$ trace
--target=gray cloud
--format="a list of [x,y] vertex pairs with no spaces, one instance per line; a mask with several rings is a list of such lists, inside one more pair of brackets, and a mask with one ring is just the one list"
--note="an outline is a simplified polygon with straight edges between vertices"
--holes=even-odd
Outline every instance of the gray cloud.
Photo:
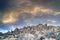
[[35,4],[45,6],[46,8],[50,8],[55,10],[58,11],[60,10],[60,0],[29,0]]
[[[3,9],[2,11],[4,10],[4,12],[0,13],[1,16],[1,18],[0,18],[2,21],[9,23],[9,20],[12,23],[12,20],[13,20],[13,22],[17,22],[18,20],[15,20],[15,19],[20,19],[23,18],[24,21],[25,19],[30,19],[30,17],[33,18],[39,15],[40,16],[41,14],[46,15],[46,14],[60,14],[60,7],[59,7],[59,4],[60,3],[59,0],[9,0],[9,1],[7,1],[5,0],[5,2],[1,4],[0,5],[2,5],[3,4],[3,6],[5,7],[1,8],[2,6],[0,8]],[[6,16],[7,14],[8,16]],[[6,2],[8,2],[6,3]],[[53,12],[55,12],[53,13]],[[39,18],[39,19],[41,19]],[[3,2],[3,1],[2,2]],[[4,3],[5,3],[5,4]],[[8,4],[7,3],[8,3]],[[5,5],[6,4],[6,5]],[[57,11],[57,12],[56,11]],[[58,12],[59,12],[59,13]],[[43,17],[43,16],[42,16]],[[13,19],[14,19],[14,20]],[[34,20],[35,20],[35,19]],[[7,22],[8,21],[8,22]]]

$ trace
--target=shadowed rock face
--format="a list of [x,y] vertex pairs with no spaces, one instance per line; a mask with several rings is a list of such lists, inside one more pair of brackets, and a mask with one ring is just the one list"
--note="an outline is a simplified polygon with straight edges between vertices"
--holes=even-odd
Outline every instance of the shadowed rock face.
[[4,34],[0,32],[0,36],[2,36]]

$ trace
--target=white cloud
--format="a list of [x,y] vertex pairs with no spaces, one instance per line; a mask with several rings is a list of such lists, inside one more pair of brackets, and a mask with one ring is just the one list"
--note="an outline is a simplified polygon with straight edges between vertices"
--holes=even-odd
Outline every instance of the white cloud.
[[56,23],[58,21],[54,20],[47,20],[47,22],[52,23]]

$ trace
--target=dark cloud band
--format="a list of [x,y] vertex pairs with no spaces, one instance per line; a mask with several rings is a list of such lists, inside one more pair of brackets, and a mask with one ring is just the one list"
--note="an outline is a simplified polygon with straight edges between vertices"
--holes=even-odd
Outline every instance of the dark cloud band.
[[0,0],[0,11],[5,11],[8,7],[9,1],[11,0]]

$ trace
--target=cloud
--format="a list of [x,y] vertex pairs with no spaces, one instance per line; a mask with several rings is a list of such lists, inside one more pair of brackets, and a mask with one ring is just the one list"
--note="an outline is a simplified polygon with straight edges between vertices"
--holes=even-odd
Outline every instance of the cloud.
[[[9,11],[5,11],[3,14],[1,12],[0,14],[2,14],[2,17],[1,15],[2,19],[1,21],[3,21],[1,22],[5,24],[10,23],[14,23],[18,21],[20,21],[18,20],[22,18],[23,20],[27,19],[27,18],[27,17],[31,17],[31,18],[39,15],[43,15],[41,16],[46,15],[48,15],[46,14],[57,16],[55,15],[60,15],[60,11],[53,10],[56,8],[53,9],[53,7],[52,5],[56,2],[53,0],[10,0],[9,4],[8,5],[10,6],[7,6],[7,10]],[[50,8],[51,6],[52,8]],[[28,19],[31,19],[29,18]]]
[[[42,23],[43,24],[43,23],[48,23],[48,24],[58,24],[58,23],[60,24],[59,21],[60,21],[60,0],[0,0],[0,25],[3,25],[4,26],[4,25],[11,25],[11,26],[8,26],[8,27],[10,27],[12,30],[15,26],[20,27],[20,26],[33,25],[35,24],[36,25],[36,24]],[[11,26],[12,26],[13,28],[11,28]],[[12,25],[14,25],[13,27]],[[2,28],[2,26],[0,26]],[[7,26],[5,26],[5,27],[7,27]],[[5,28],[3,28],[4,30]],[[7,28],[6,28],[7,29]]]
[[43,6],[47,8],[51,8],[58,11],[60,8],[60,1],[59,3],[60,0],[30,0],[31,2],[37,5],[39,5]]
[[5,30],[2,30],[4,29],[0,30],[0,32],[5,33],[9,31]]
[[56,23],[58,21],[53,20],[49,20],[48,18],[47,22],[52,23]]
[[55,11],[55,10],[49,8],[45,8],[41,6],[34,6],[33,8],[29,9],[22,9],[22,13],[28,13],[33,15],[34,16],[38,15],[38,14],[42,15],[41,14],[43,15],[48,14],[55,15],[59,15],[60,13],[59,11]]
[[9,3],[10,3],[10,0],[0,0],[0,12],[2,12],[6,11],[7,8]]
[[2,21],[2,23],[6,24],[11,23],[13,23],[17,21],[18,19],[18,14],[15,12],[12,12],[4,14]]

